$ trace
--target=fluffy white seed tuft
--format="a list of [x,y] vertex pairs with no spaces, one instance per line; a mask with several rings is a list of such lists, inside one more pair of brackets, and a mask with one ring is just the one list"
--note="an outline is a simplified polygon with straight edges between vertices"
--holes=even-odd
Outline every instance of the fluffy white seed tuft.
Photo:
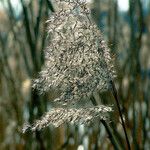
[[42,93],[54,89],[61,91],[61,96],[54,100],[65,105],[69,103],[74,103],[77,101],[87,97],[92,93],[97,90],[102,91],[108,90],[109,86],[109,82],[114,78],[114,69],[112,60],[109,51],[109,49],[103,39],[101,33],[97,27],[90,19],[89,10],[86,6],[86,2],[78,0],[62,0],[64,1],[57,0],[58,5],[66,5],[71,7],[64,8],[66,7],[61,7],[60,11],[56,12],[49,20],[49,34],[51,38],[49,46],[45,52],[45,57],[46,61],[43,69],[40,73],[39,78],[34,81],[33,87],[38,89]]

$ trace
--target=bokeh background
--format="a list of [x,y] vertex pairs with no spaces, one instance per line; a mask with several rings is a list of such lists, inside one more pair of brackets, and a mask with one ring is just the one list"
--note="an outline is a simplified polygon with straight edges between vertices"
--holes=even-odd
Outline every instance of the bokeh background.
[[[51,102],[53,99],[53,94],[48,93],[44,95],[40,95],[31,89],[31,80],[37,76],[44,62],[43,50],[47,45],[47,26],[46,21],[51,14],[55,11],[54,6],[54,2],[49,0],[0,0],[0,150],[55,150],[59,149],[78,150],[101,150],[114,149],[103,125],[96,122],[92,125],[88,127],[83,125],[75,126],[66,124],[56,129],[50,127],[38,132],[22,134],[21,130],[24,122],[33,122],[34,119],[38,118],[51,108]],[[104,37],[107,42],[116,61],[115,63],[115,67],[117,71],[117,77],[115,83],[118,91],[122,112],[123,112],[128,134],[132,149],[141,149],[150,150],[150,0],[94,0],[91,9],[93,19],[98,25],[102,32]],[[116,140],[122,149],[126,149],[126,144],[124,135],[117,110],[114,108],[109,125]],[[112,96],[108,91],[100,95],[100,97],[104,104],[112,104],[116,107]]]

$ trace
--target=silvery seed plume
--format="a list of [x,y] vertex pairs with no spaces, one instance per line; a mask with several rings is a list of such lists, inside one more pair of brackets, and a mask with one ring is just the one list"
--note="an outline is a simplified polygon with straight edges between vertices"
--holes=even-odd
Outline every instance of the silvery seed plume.
[[27,132],[28,131],[33,131],[40,130],[50,125],[55,126],[53,127],[58,127],[64,123],[69,122],[69,123],[80,124],[85,124],[87,125],[91,123],[97,119],[101,119],[105,120],[107,116],[107,113],[112,111],[112,108],[101,105],[102,106],[99,106],[91,108],[82,108],[78,109],[74,108],[69,109],[63,108],[55,108],[50,111],[46,113],[46,115],[41,118],[42,119],[36,121],[33,125],[25,125],[23,129],[23,133]]
[[41,119],[36,121],[31,125],[28,124],[23,127],[23,132],[30,131],[40,130],[50,125],[57,127],[64,123],[84,124],[88,124],[92,123],[96,119],[100,120],[104,120],[108,117],[108,113],[112,111],[111,107],[101,105],[93,107],[91,100],[90,102],[90,97],[96,90],[103,91],[108,90],[109,86],[109,81],[114,78],[115,74],[113,67],[113,63],[110,55],[109,50],[104,41],[101,34],[96,25],[95,26],[90,18],[90,11],[87,3],[83,0],[55,0],[59,10],[52,15],[48,21],[49,25],[48,31],[50,38],[49,45],[45,52],[45,64],[42,70],[39,74],[39,79],[34,80],[33,87],[39,90],[40,93],[43,93],[47,91],[55,90],[60,92],[60,96],[54,100],[57,107],[52,109],[44,115]]
[[34,80],[33,87],[38,89],[41,94],[52,89],[56,89],[61,92],[61,96],[54,100],[64,105],[72,104],[82,99],[86,99],[96,90],[103,91],[108,90],[109,86],[109,82],[114,78],[115,74],[112,60],[109,51],[109,49],[106,44],[102,37],[101,33],[97,27],[90,18],[90,11],[85,0],[56,0],[57,5],[60,7],[58,11],[52,15],[48,21],[49,25],[48,31],[50,38],[49,47],[45,51],[45,64],[42,70],[39,74],[39,79]]

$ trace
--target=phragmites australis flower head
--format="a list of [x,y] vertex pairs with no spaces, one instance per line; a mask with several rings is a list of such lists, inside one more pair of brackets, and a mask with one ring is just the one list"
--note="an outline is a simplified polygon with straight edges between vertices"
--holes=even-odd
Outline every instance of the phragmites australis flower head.
[[89,13],[90,12],[88,7],[86,7],[86,1],[82,0],[55,0],[60,5],[62,2],[67,8],[63,10],[63,7],[57,12],[53,14],[48,21],[49,23],[49,34],[51,38],[49,46],[45,52],[45,57],[46,61],[43,69],[40,73],[39,78],[34,81],[33,87],[38,89],[41,93],[54,89],[61,91],[61,96],[54,100],[63,103],[61,104],[74,103],[81,99],[85,99],[91,95],[91,93],[97,90],[101,91],[108,90],[110,81],[114,76],[114,70],[112,60],[109,53],[109,49],[106,44],[102,37],[101,33],[97,27],[91,20]]
[[31,125],[26,124],[24,128],[23,129],[23,133],[27,132],[28,131],[33,131],[40,130],[50,125],[55,126],[53,127],[58,127],[62,125],[64,123],[69,122],[67,123],[80,124],[84,124],[88,125],[92,123],[97,119],[101,119],[105,120],[107,116],[107,113],[112,111],[112,108],[101,105],[102,106],[98,106],[91,108],[82,108],[78,109],[74,108],[69,109],[61,108],[55,108],[45,114],[41,119],[36,121]]
[[[27,125],[24,129],[24,131],[31,130],[39,130],[51,124],[57,127],[63,123],[67,122],[80,123],[91,123],[95,118],[104,119],[106,118],[108,112],[112,112],[111,107],[106,106],[88,107],[79,107],[77,109],[75,104],[81,101],[85,102],[90,101],[89,98],[93,92],[98,90],[101,92],[109,89],[109,83],[114,77],[114,71],[113,64],[112,60],[110,56],[109,49],[103,39],[101,33],[97,27],[92,21],[90,17],[90,10],[86,1],[87,0],[55,0],[56,3],[59,9],[52,15],[48,21],[49,25],[48,27],[48,31],[50,38],[49,45],[45,51],[45,64],[42,70],[39,74],[39,78],[35,80],[32,87],[38,89],[40,93],[47,92],[51,90],[55,90],[60,91],[60,97],[56,98],[54,101],[62,105],[62,108],[54,108],[39,120],[32,125]],[[69,107],[73,105],[74,103],[73,107]]]
[[45,65],[40,73],[40,77],[34,81],[33,87],[38,89],[42,93],[47,91],[51,89],[56,89],[61,91],[61,96],[55,100],[61,102],[65,105],[65,104],[70,103],[74,103],[79,100],[84,99],[90,96],[92,92],[96,90],[103,91],[108,90],[109,86],[109,82],[114,78],[114,72],[112,60],[109,53],[109,50],[104,41],[102,37],[101,33],[97,27],[92,21],[89,14],[89,9],[86,4],[86,1],[82,0],[56,0],[59,6],[62,4],[66,4],[66,7],[62,7],[59,11],[53,14],[48,21],[49,23],[49,34],[51,37],[50,46],[46,49],[45,56],[46,60]]

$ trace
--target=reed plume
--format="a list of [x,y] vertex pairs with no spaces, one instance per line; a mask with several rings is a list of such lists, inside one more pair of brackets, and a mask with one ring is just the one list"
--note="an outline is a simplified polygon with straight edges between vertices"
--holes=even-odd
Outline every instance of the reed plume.
[[[85,99],[90,96],[92,92],[96,90],[103,91],[108,90],[110,84],[109,83],[114,77],[113,63],[109,53],[109,50],[104,41],[101,33],[97,27],[90,18],[89,12],[90,12],[86,5],[86,2],[82,1],[69,0],[61,1],[56,0],[60,7],[60,3],[65,3],[67,8],[62,7],[58,12],[54,13],[52,17],[48,20],[49,24],[49,33],[51,38],[49,46],[45,52],[45,56],[46,60],[45,65],[43,69],[40,73],[38,79],[34,80],[33,87],[38,89],[40,93],[48,91],[51,89],[56,89],[62,92],[60,97],[54,100],[66,105],[69,103],[73,103],[84,98]],[[72,6],[70,10],[70,5]]]
[[[60,97],[56,98],[54,101],[59,104],[59,108],[54,108],[48,112],[41,119],[36,121],[33,125],[28,125],[24,127],[23,131],[34,130],[32,131],[39,130],[49,125],[53,125],[57,127],[66,122],[72,122],[76,124],[81,123],[87,124],[92,122],[96,119],[100,119],[105,120],[108,113],[112,111],[111,107],[102,105],[98,106],[86,105],[90,99],[93,92],[97,90],[101,92],[110,89],[110,81],[115,77],[115,73],[112,60],[110,54],[109,49],[106,44],[102,37],[101,33],[97,26],[92,22],[90,15],[90,10],[88,7],[88,3],[84,0],[56,0],[56,2],[58,9],[47,21],[49,25],[48,29],[48,33],[50,37],[49,45],[45,51],[45,64],[42,70],[39,74],[39,78],[34,80],[33,84],[33,88],[38,89],[40,93],[44,93],[50,91],[51,89],[55,90],[60,91]],[[76,107],[81,100],[85,103],[79,107]]]

